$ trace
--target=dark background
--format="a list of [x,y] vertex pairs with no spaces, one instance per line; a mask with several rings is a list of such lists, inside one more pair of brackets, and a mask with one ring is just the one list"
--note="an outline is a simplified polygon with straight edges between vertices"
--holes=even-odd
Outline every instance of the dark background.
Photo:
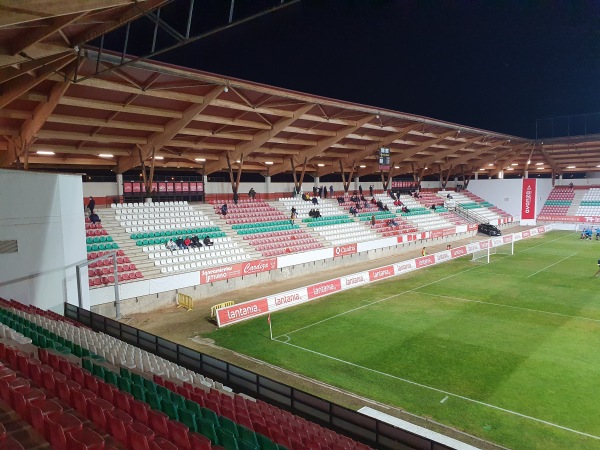
[[[179,65],[323,96],[420,115],[499,132],[534,138],[537,118],[600,112],[600,3],[588,1],[463,0],[459,1],[397,0],[303,0],[298,3],[162,55],[156,59]],[[227,18],[230,2],[221,0],[196,0],[192,32],[207,29]],[[236,14],[241,16],[250,2],[254,9],[264,1],[236,0]],[[177,13],[171,12],[171,19],[177,15],[187,17],[186,1],[177,1]]]

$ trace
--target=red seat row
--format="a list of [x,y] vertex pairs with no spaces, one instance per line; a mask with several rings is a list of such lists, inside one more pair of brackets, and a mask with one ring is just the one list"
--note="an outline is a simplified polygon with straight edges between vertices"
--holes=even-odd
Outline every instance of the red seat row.
[[[89,286],[98,286],[111,284],[115,282],[115,278],[114,275],[104,275],[102,276],[95,276],[89,279]],[[143,278],[143,274],[139,271],[131,272],[119,274],[117,279],[120,282],[135,280]]]
[[[110,251],[100,251],[96,252],[90,252],[86,255],[88,260],[95,259],[102,256],[110,253]],[[124,257],[125,254],[123,250],[117,250],[117,256]],[[130,262],[128,261],[123,261],[126,262]]]

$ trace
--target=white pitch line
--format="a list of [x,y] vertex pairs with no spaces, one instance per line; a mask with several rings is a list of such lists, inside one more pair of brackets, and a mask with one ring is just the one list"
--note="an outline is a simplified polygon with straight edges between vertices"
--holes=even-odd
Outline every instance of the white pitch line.
[[[481,265],[464,270],[432,282],[410,289],[401,292],[393,295],[343,312],[329,317],[297,329],[272,338],[276,340],[280,337],[292,334],[293,333],[304,330],[336,318],[362,309],[403,295],[445,280],[470,271],[478,269],[483,267],[487,267],[487,265]],[[570,234],[527,248],[515,253],[519,253],[565,238],[575,233],[570,233]],[[506,258],[512,255],[507,255],[489,263],[497,262]]]
[[446,396],[439,402],[441,403],[443,403],[450,397]]
[[437,297],[466,302],[469,302],[509,308],[534,312],[545,314],[554,315],[571,318],[595,322],[599,322],[600,324],[600,319],[596,319],[580,316],[570,315],[566,314],[528,308],[511,305],[499,304],[496,303],[469,299],[458,297],[435,294],[422,291],[416,291],[420,294]]
[[577,253],[577,252],[566,257],[555,263],[545,267],[538,271],[532,274],[525,278],[530,278],[535,275],[543,271],[560,263],[561,262],[566,260],[578,254]]
[[448,396],[457,398],[507,413],[513,415],[550,426],[580,435],[588,437],[593,439],[600,440],[600,437],[550,422],[497,406],[447,391],[393,375],[331,356],[287,342],[287,343],[277,340],[275,341],[282,344],[291,346],[310,353],[361,369],[400,381],[437,392]]

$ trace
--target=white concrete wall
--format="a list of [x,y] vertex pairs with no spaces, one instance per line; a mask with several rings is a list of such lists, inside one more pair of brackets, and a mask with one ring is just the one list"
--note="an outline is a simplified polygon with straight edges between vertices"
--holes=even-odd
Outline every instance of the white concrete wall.
[[517,220],[521,217],[521,205],[522,179],[487,179],[485,180],[471,180],[468,186],[468,190],[478,196],[502,209],[511,215]]
[[[77,175],[61,175],[20,171],[0,170],[0,240],[18,240],[18,253],[0,254],[0,296],[17,300],[62,313],[64,302],[78,304],[75,264],[86,259],[86,251],[84,217],[81,202],[83,195],[81,178]],[[89,292],[87,286],[87,270],[84,270],[84,305],[89,307]]]
[[82,183],[83,189],[83,195],[86,197],[92,196],[97,197],[104,197],[108,196],[112,197],[118,195],[117,188],[117,182],[88,182]]

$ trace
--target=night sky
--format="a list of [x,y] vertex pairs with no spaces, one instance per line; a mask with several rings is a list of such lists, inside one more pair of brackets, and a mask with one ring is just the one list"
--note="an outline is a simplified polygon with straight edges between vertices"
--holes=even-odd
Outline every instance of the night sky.
[[475,0],[437,1],[304,0],[294,5],[160,56],[160,60],[215,73],[338,99],[425,116],[480,128],[526,137],[535,137],[535,119],[558,116],[600,112],[600,2],[576,1]]

